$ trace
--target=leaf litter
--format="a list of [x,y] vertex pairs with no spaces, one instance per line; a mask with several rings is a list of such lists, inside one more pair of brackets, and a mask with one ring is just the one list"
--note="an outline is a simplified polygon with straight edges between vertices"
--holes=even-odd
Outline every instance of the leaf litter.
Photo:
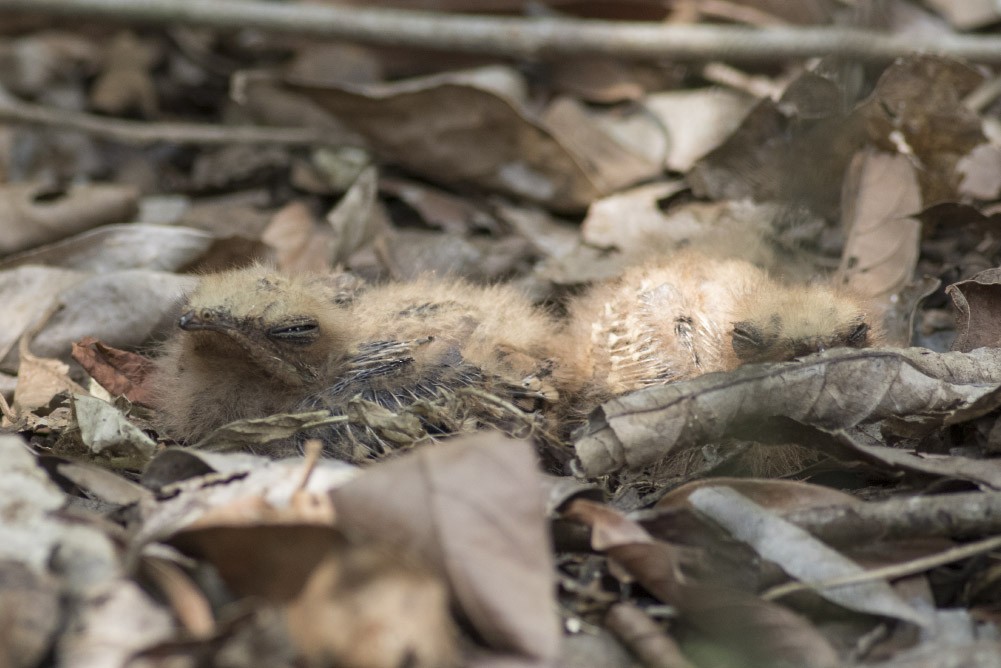
[[[473,665],[942,665],[946,654],[980,667],[997,664],[996,573],[1001,444],[997,269],[1001,264],[995,72],[986,65],[915,53],[886,66],[831,58],[773,64],[632,62],[586,54],[524,62],[324,41],[265,31],[140,28],[59,20],[55,30],[15,21],[0,29],[0,304],[4,431],[0,438],[0,604],[10,665]],[[500,360],[521,371],[514,393],[496,379],[458,391],[391,402],[364,384],[332,410],[275,411],[225,424],[196,443],[180,443],[162,429],[151,367],[184,313],[183,299],[205,274],[261,262],[285,272],[321,274],[314,288],[330,309],[350,311],[387,280],[418,281],[431,274],[519,286],[560,326],[576,296],[641,264],[692,252],[751,263],[790,285],[831,284],[865,301],[877,346],[823,351],[595,398],[562,376],[577,352],[552,341],[542,364],[499,346]],[[618,6],[555,2],[531,9],[561,16],[671,22],[876,26],[904,35],[921,28],[945,36],[996,25],[999,14],[982,3],[899,1],[885,12],[848,12],[837,3],[703,2]],[[3,113],[9,95],[97,127],[121,120],[163,137],[159,142],[102,139],[78,125],[23,123]],[[309,437],[346,422],[381,443],[378,458],[360,442],[342,446],[358,466],[324,458]],[[323,145],[232,140],[247,123],[323,130]],[[213,125],[216,145],[173,141],[176,120]],[[464,322],[443,338],[463,336],[478,323]],[[523,12],[522,3],[493,3],[498,11]],[[455,2],[447,10],[483,12],[472,3]]]

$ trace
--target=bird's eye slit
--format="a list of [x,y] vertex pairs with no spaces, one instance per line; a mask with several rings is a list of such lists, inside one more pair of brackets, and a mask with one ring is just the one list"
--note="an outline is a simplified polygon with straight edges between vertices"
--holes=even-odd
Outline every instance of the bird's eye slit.
[[315,339],[319,328],[317,322],[300,322],[296,323],[275,327],[268,330],[268,336],[274,339],[297,343],[302,342],[308,342]]
[[854,328],[848,336],[848,340],[851,345],[860,345],[864,343],[866,339],[866,336],[869,330],[869,326],[865,323],[861,323]]

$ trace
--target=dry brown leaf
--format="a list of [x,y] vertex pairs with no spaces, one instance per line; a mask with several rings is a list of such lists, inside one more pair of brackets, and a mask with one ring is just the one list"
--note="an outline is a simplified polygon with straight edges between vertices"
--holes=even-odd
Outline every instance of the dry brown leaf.
[[967,352],[984,346],[1001,347],[1001,284],[1001,268],[984,270],[971,278],[946,287],[946,293],[951,297],[957,312],[957,335],[951,350]]
[[872,93],[859,107],[857,114],[864,120],[871,141],[881,150],[898,152],[916,162],[916,174],[921,186],[923,202],[931,203],[955,200],[961,176],[956,168],[958,162],[978,145],[986,141],[979,116],[963,103],[963,99],[983,82],[984,76],[970,65],[938,56],[922,55],[900,59],[883,72]]
[[832,216],[838,209],[841,179],[851,158],[864,142],[864,127],[855,115],[841,116],[838,109],[831,109],[829,115],[818,119],[803,119],[786,116],[775,102],[763,100],[746,116],[738,129],[718,147],[699,160],[686,175],[696,195],[716,200],[750,198],[756,201],[776,201],[806,206],[820,214]]
[[376,540],[389,540],[419,555],[447,580],[454,600],[486,643],[496,652],[541,662],[553,661],[558,653],[559,631],[553,608],[554,587],[544,501],[531,445],[491,432],[458,439],[371,467],[359,479],[333,493],[341,527],[351,535],[360,534]]
[[673,91],[650,94],[644,104],[666,127],[669,139],[669,149],[664,166],[674,172],[685,173],[700,159],[718,146],[737,129],[756,102],[754,98],[740,93],[718,88]]
[[80,429],[80,437],[84,444],[95,454],[109,454],[132,458],[140,467],[151,459],[157,448],[156,443],[140,429],[128,421],[126,417],[116,408],[104,400],[82,394],[74,394],[72,402],[73,412]]
[[678,487],[662,497],[655,505],[654,509],[663,509],[688,506],[688,499],[692,493],[705,487],[727,487],[760,505],[773,511],[786,512],[811,508],[841,505],[851,505],[859,502],[856,497],[824,486],[789,480],[767,480],[740,478],[710,478],[702,480],[693,481]]
[[599,192],[599,186],[575,155],[559,144],[542,124],[530,118],[520,102],[524,83],[514,70],[497,66],[462,72],[453,72],[381,85],[328,87],[293,85],[293,90],[309,96],[364,136],[385,158],[415,173],[451,185],[485,187],[562,210],[582,210]]
[[70,378],[68,365],[59,360],[39,357],[31,353],[28,347],[30,338],[35,332],[27,331],[22,336],[19,346],[20,365],[18,371],[18,383],[15,389],[12,408],[17,415],[23,415],[49,403],[60,392],[76,393],[85,393],[86,391]]
[[886,418],[923,416],[944,421],[963,411],[976,409],[978,400],[993,402],[1001,377],[1001,349],[981,349],[972,353],[937,353],[917,348],[905,349],[831,350],[796,362],[746,366],[731,373],[709,374],[692,380],[639,391],[607,401],[593,414],[587,431],[574,445],[588,475],[599,475],[624,468],[634,469],[659,461],[671,453],[739,433],[777,417],[787,417],[806,425],[829,429],[846,428]]
[[416,563],[408,563],[407,555],[372,545],[364,545],[330,552],[313,570],[302,591],[288,607],[287,614],[289,636],[311,665],[340,665],[361,668],[395,668],[404,665],[420,668],[447,668],[457,663],[456,630],[448,610],[448,593],[442,582]]
[[907,345],[910,340],[911,313],[901,314],[895,318],[886,318],[885,314],[897,315],[892,306],[899,298],[899,294],[911,281],[917,264],[922,225],[912,216],[921,210],[921,195],[914,168],[906,156],[864,151],[855,156],[846,176],[843,193],[842,219],[847,235],[837,279],[883,312],[874,315],[885,324],[887,343],[894,345]]
[[332,229],[319,223],[305,204],[300,201],[292,201],[276,213],[262,234],[261,241],[274,250],[277,267],[285,272],[324,272],[330,270],[336,244],[336,235]]
[[946,18],[953,27],[959,30],[973,30],[986,27],[996,23],[1001,19],[1001,8],[992,0],[925,0],[927,5]]
[[[690,494],[689,501],[695,509],[727,530],[731,535],[752,547],[761,557],[779,565],[787,574],[808,584],[863,573],[864,569],[858,564],[796,526],[791,524],[729,487],[703,487]],[[855,611],[898,619],[925,627],[930,626],[931,618],[904,601],[886,581],[879,580],[834,588],[817,589],[820,596],[841,606]]]
[[957,162],[956,170],[961,179],[957,191],[958,195],[964,199],[975,199],[987,201],[996,200],[1001,191],[1001,147],[995,144],[980,144]]
[[196,284],[195,277],[162,272],[139,270],[129,270],[89,276],[59,293],[59,300],[64,306],[39,333],[32,343],[32,349],[41,356],[69,359],[72,343],[88,336],[101,340],[106,345],[118,348],[137,347],[148,342],[154,334],[173,326],[178,299]]
[[496,230],[498,225],[491,215],[473,200],[460,197],[439,189],[412,180],[382,176],[379,181],[380,190],[399,199],[418,213],[426,225],[455,234],[465,234],[479,229]]
[[149,406],[153,405],[153,390],[146,381],[153,367],[150,359],[138,354],[107,346],[93,337],[86,337],[72,344],[72,357],[103,387],[113,396],[123,396],[132,403]]
[[385,216],[377,199],[378,183],[378,171],[373,165],[363,169],[340,200],[326,215],[326,220],[334,231],[335,246],[331,258],[332,265],[343,264],[357,250],[373,238]]
[[188,634],[194,638],[203,639],[211,637],[217,631],[210,604],[205,595],[179,565],[166,559],[144,555],[140,565],[143,574],[151,580],[170,604],[173,613]]
[[176,271],[193,263],[205,253],[213,242],[213,237],[202,231],[175,225],[162,225],[130,223],[117,225],[104,225],[63,240],[5,258],[0,264],[0,270],[7,270],[26,265],[43,265],[99,273],[132,269],[144,269],[166,271]]
[[606,56],[567,56],[550,61],[552,86],[556,89],[588,102],[603,104],[611,104],[641,99],[644,93],[644,87],[637,79],[627,64]]
[[17,668],[41,665],[49,652],[60,625],[60,593],[57,581],[47,573],[37,571],[15,560],[1,559],[0,564],[0,617],[3,621],[3,630],[0,635],[3,639],[4,650],[2,654],[6,666]]
[[157,48],[152,40],[139,40],[132,31],[122,31],[112,38],[106,49],[102,71],[90,88],[90,103],[93,108],[111,115],[121,115],[128,111],[139,110],[146,119],[157,114],[158,104],[157,94],[150,71],[158,58]]
[[580,102],[568,97],[560,97],[549,104],[542,116],[543,123],[559,144],[573,155],[602,193],[613,192],[621,188],[658,176],[662,170],[660,160],[651,160],[639,151],[634,151],[627,145],[619,141],[598,123]]
[[615,509],[585,500],[574,500],[564,515],[591,526],[593,547],[604,552],[653,595],[676,609],[683,622],[706,634],[712,643],[745,657],[749,654],[754,657],[753,665],[772,665],[785,662],[789,665],[827,667],[840,665],[837,655],[826,640],[804,619],[786,609],[743,592],[719,587],[687,583],[679,574],[677,548],[663,541],[656,541],[640,526]]
[[12,351],[16,343],[32,322],[36,320],[41,312],[55,303],[58,296],[63,290],[78,284],[87,276],[80,272],[44,267],[28,266],[8,271],[0,272],[0,317],[5,324],[0,330],[0,359],[5,370],[14,371],[17,367],[17,353]]
[[138,193],[131,187],[109,184],[78,185],[63,191],[48,189],[38,184],[19,183],[0,186],[0,219],[5,220],[4,233],[0,241],[0,255],[21,251],[45,243],[49,243],[104,224],[125,222],[138,212]]

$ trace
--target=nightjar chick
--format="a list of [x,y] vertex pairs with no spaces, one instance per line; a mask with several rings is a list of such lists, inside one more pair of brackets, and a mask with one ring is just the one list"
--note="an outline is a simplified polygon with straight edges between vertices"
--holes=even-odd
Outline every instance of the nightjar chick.
[[503,286],[477,286],[460,280],[427,278],[404,284],[392,283],[365,289],[351,299],[333,299],[323,277],[283,275],[261,265],[203,277],[199,286],[189,297],[176,334],[164,347],[154,378],[164,433],[193,444],[218,427],[234,420],[321,409],[348,419],[308,434],[323,439],[328,454],[355,461],[384,454],[422,439],[490,425],[521,432],[542,418],[535,410],[557,400],[550,379],[557,324],[515,289]]

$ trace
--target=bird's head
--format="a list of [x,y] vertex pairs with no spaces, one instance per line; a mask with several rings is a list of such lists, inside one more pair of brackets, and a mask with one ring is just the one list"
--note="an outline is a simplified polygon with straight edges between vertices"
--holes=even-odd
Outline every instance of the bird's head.
[[332,300],[323,278],[286,276],[264,266],[256,266],[203,277],[198,287],[189,296],[178,323],[188,349],[196,355],[229,364],[246,366],[249,372],[259,372],[289,386],[307,386],[322,378],[328,366],[345,354],[348,326],[345,311]]

